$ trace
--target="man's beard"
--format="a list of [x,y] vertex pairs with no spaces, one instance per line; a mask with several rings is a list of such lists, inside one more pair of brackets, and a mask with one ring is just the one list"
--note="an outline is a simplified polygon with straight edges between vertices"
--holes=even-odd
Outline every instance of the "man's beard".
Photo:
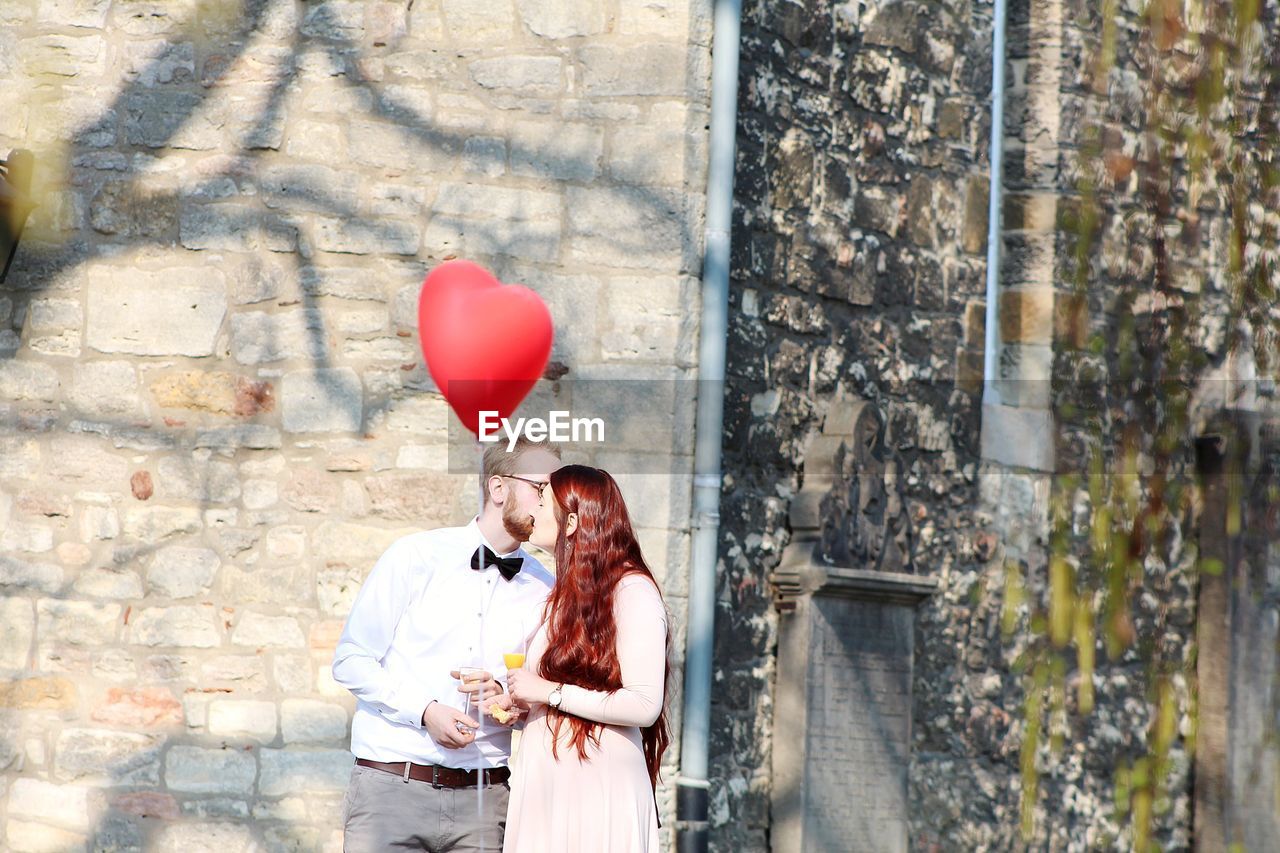
[[518,512],[514,506],[514,501],[509,501],[503,504],[502,515],[502,520],[504,528],[511,536],[521,543],[527,542],[532,533],[533,527],[533,521],[530,514]]

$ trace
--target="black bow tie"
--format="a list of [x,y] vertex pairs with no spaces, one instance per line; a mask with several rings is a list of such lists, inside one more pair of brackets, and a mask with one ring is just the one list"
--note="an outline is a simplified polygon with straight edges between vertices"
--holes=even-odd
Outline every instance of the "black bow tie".
[[[518,556],[508,557],[498,557],[488,546],[483,546],[484,566],[496,565],[505,580],[510,581],[522,568],[523,558]],[[481,549],[477,549],[471,560],[471,568],[477,571],[481,569],[480,559],[481,555]]]

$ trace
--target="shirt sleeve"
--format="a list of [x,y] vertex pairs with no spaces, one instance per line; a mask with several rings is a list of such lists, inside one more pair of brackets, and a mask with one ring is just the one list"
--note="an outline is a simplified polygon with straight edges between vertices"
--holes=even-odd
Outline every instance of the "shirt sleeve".
[[421,685],[393,679],[381,663],[390,647],[399,621],[408,603],[413,599],[414,568],[422,565],[411,543],[401,540],[392,545],[378,561],[359,592],[336,648],[332,669],[334,680],[389,719],[410,726],[421,727],[423,714],[432,698]]
[[667,616],[662,599],[654,585],[646,578],[624,578],[618,585],[614,608],[617,625],[617,651],[623,687],[612,691],[589,690],[575,685],[565,685],[562,691],[561,709],[576,716],[610,725],[647,727],[657,721],[663,706],[666,662]]

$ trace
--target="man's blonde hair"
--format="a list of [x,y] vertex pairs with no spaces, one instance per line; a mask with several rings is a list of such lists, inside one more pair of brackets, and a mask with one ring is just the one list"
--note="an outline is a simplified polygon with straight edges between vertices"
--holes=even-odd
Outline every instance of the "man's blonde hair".
[[548,441],[534,441],[521,434],[516,439],[514,447],[509,451],[505,442],[495,442],[484,450],[482,468],[482,494],[485,505],[489,500],[489,491],[488,484],[493,476],[514,476],[518,468],[520,459],[524,453],[534,450],[545,450],[560,460],[562,451],[558,444]]

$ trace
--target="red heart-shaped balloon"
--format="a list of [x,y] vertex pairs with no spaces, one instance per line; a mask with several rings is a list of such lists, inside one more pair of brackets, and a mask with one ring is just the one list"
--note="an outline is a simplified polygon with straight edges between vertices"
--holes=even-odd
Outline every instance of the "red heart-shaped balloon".
[[480,411],[497,412],[497,417],[509,417],[543,374],[552,349],[553,327],[550,312],[538,294],[520,285],[504,285],[480,265],[464,260],[451,260],[437,266],[424,279],[419,298],[419,338],[430,375],[464,425],[477,435]]

